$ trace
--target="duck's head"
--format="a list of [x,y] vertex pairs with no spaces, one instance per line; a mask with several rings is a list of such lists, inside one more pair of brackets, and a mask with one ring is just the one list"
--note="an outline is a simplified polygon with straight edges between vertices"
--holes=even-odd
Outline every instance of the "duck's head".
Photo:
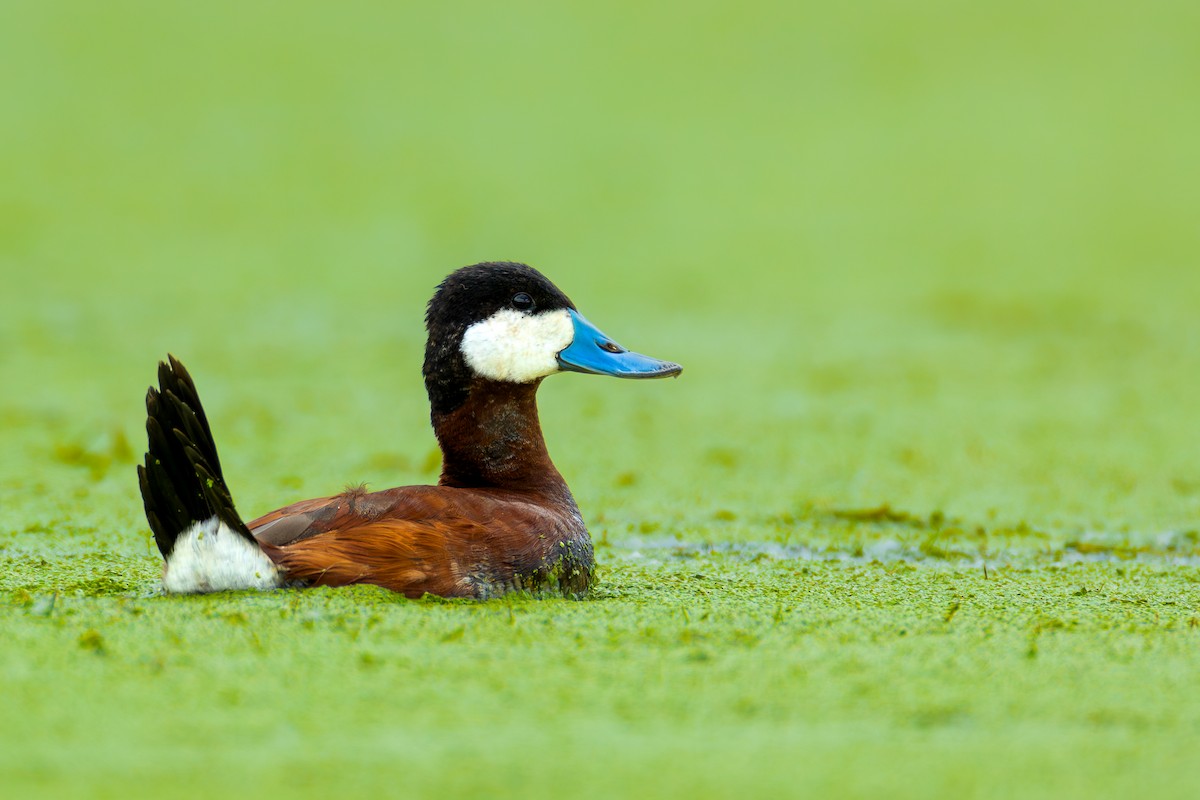
[[658,378],[679,375],[682,366],[628,351],[587,321],[565,294],[537,270],[520,263],[494,262],[464,267],[447,276],[428,305],[426,320],[428,334],[424,373],[434,413],[451,411],[465,400],[473,383],[480,380],[514,384],[534,384],[555,372],[572,371],[626,378]]

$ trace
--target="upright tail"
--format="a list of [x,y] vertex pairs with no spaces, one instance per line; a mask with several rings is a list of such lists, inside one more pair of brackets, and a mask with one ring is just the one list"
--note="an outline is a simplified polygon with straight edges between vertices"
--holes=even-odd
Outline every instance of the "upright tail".
[[237,512],[225,482],[210,429],[191,376],[179,361],[170,355],[167,362],[158,364],[159,389],[151,387],[146,396],[148,448],[144,464],[137,467],[147,520],[166,563],[162,582],[167,592],[190,593],[252,588],[267,589],[281,585],[280,574]]

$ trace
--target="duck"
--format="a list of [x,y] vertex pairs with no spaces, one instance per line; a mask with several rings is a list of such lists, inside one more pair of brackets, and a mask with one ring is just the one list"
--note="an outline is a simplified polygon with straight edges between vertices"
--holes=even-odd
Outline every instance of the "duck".
[[531,266],[514,262],[487,262],[456,269],[439,284],[425,311],[427,337],[423,370],[432,426],[443,458],[438,484],[405,486],[370,492],[360,484],[336,495],[299,501],[244,522],[236,508],[223,474],[211,429],[191,374],[173,354],[158,365],[158,384],[146,394],[148,452],[137,470],[146,518],[164,562],[161,588],[168,594],[373,584],[415,599],[427,595],[485,600],[518,591],[537,596],[586,597],[595,577],[593,544],[574,496],[549,455],[539,420],[536,393],[544,378],[564,371],[639,380],[679,376],[682,366],[627,350],[590,323],[563,291]]

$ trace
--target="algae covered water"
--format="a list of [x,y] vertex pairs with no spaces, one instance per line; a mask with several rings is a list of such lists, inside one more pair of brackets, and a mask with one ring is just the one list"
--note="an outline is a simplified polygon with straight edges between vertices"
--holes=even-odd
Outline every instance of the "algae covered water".
[[[165,5],[14,2],[0,10],[0,271],[0,787],[19,797],[353,792],[501,796],[1082,796],[1193,796],[1200,739],[1200,229],[1194,224],[1200,135],[1194,5],[1164,2],[1135,10],[1080,4],[754,5],[463,6]],[[133,465],[143,451],[143,393],[167,351],[187,362],[206,404],[233,494],[245,516],[366,481],[372,488],[436,481],[438,462],[420,375],[424,302],[451,268],[499,257],[530,262],[554,279],[590,319],[625,345],[685,364],[680,380],[643,385],[568,375],[549,378],[539,397],[548,446],[588,519],[602,573],[589,601],[410,602],[373,588],[164,598],[155,591],[161,563],[142,518]]]

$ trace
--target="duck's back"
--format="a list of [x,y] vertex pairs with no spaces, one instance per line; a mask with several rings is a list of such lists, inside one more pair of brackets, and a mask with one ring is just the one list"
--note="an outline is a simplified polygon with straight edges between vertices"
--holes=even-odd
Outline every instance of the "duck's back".
[[569,493],[562,497],[501,489],[436,486],[409,486],[372,493],[353,488],[337,496],[304,501],[282,508],[251,522],[248,527],[290,582],[307,585],[377,584],[414,598],[426,594],[486,598],[516,590],[580,597],[588,591],[593,570],[593,550],[584,523]]

